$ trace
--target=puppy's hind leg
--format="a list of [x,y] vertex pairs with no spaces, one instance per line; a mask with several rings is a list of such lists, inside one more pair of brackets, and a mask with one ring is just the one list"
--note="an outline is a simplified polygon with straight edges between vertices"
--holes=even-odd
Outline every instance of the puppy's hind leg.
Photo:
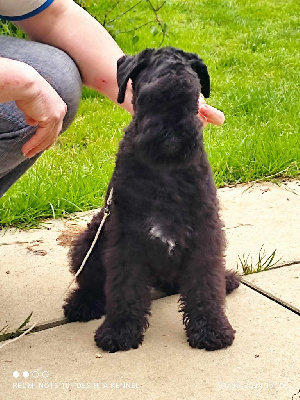
[[[63,308],[65,316],[70,322],[79,321],[86,321],[100,318],[105,312],[105,299],[104,288],[106,276],[105,270],[102,261],[102,249],[105,245],[105,233],[102,232],[96,243],[81,272],[76,279],[78,287],[72,291],[66,299]],[[97,231],[103,217],[102,209],[92,220],[85,231],[79,235],[71,247],[70,254],[71,266],[70,271],[75,274],[79,269],[85,257],[89,250]]]

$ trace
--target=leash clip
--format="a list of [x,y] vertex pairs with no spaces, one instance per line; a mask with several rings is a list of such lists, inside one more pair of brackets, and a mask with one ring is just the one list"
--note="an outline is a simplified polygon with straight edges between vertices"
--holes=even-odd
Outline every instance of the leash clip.
[[106,205],[104,208],[104,214],[107,216],[111,215],[110,214],[110,205]]

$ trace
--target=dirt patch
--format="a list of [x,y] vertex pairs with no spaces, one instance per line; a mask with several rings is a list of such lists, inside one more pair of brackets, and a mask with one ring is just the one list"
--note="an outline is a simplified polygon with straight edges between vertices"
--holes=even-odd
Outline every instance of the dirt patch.
[[69,247],[72,243],[73,241],[85,228],[81,226],[70,226],[59,235],[56,240],[60,246]]

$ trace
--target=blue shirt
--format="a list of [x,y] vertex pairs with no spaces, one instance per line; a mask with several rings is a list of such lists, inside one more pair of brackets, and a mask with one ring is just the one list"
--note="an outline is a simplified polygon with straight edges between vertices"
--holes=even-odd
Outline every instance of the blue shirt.
[[0,19],[3,19],[11,21],[18,21],[22,20],[27,19],[38,14],[47,8],[55,0],[0,0]]

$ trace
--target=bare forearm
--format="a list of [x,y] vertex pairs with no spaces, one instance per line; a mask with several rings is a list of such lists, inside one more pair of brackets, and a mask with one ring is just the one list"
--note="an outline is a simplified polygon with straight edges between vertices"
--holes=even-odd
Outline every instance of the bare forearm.
[[[116,103],[117,101],[118,88],[116,76],[117,68],[117,60],[123,55],[122,51],[113,39],[103,27],[90,15],[72,0],[55,0],[48,8],[41,13],[33,17],[18,23],[18,25],[34,39],[38,41],[52,45],[65,51],[74,59],[81,73],[84,84],[99,91]],[[219,125],[223,123],[225,118],[223,113],[205,104],[199,104],[200,117],[206,125],[207,122]],[[127,88],[125,100],[122,107],[133,114],[131,84],[129,83]]]
[[0,58],[0,103],[3,102],[22,100],[29,98],[32,95],[37,73],[34,69],[25,63],[9,59],[4,58]]
[[[74,60],[80,70],[84,84],[99,91],[116,103],[118,88],[116,78],[117,60],[123,55],[122,51],[113,39],[103,27],[90,15],[71,0],[55,0],[54,4],[40,14],[17,24],[30,35],[34,39],[52,45],[61,49],[68,53]],[[122,106],[132,113],[131,96],[130,90],[125,102]]]

